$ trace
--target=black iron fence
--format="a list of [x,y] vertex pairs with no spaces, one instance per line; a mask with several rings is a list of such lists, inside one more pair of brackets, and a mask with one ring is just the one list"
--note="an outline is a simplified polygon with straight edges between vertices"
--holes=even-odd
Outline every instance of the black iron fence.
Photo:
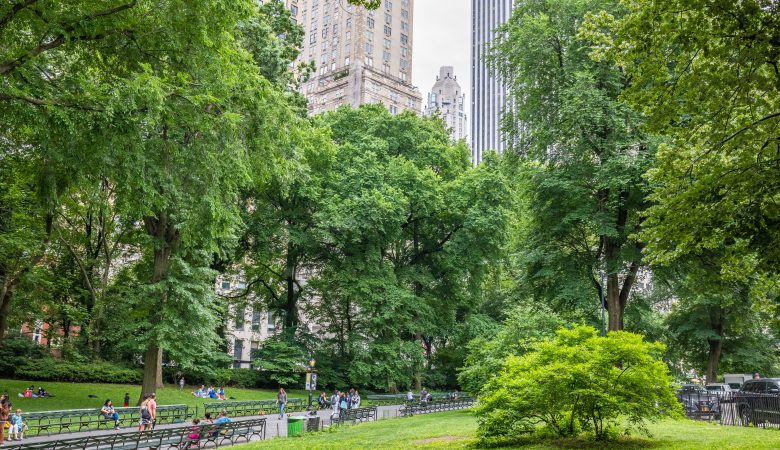
[[686,414],[690,419],[716,421],[723,425],[742,426],[751,426],[767,428],[780,428],[780,395],[776,394],[746,393],[737,391],[728,393],[692,393],[678,394],[677,398],[682,404]]

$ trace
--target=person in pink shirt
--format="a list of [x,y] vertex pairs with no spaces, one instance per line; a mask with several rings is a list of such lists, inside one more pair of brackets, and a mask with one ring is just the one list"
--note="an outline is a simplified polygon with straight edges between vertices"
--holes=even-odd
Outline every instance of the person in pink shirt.
[[152,393],[150,396],[148,404],[150,415],[151,413],[151,428],[153,429],[156,423],[156,394]]

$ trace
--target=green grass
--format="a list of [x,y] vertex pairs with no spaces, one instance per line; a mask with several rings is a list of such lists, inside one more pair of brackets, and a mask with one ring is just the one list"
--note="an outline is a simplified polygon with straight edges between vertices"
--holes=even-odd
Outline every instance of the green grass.
[[[140,395],[141,387],[137,385],[103,384],[27,381],[0,379],[0,392],[6,392],[10,395],[14,408],[18,407],[25,411],[36,411],[85,408],[99,408],[107,399],[111,399],[115,406],[122,406],[122,402],[125,392],[129,393],[131,398],[130,404],[134,405]],[[198,387],[186,386],[183,391],[179,391],[178,386],[167,385],[162,389],[157,390],[158,404],[183,404],[202,407],[204,402],[212,402],[216,400],[198,399],[190,393]],[[276,391],[270,390],[226,388],[226,397],[233,397],[237,400],[270,400],[276,398]],[[56,396],[52,398],[20,398],[16,395],[30,385],[34,385],[37,391],[38,386],[42,386],[49,392]],[[287,391],[290,398],[297,398],[308,399],[307,391],[298,390]],[[98,398],[90,398],[89,395],[94,395]]]
[[[280,438],[236,447],[237,450],[307,449],[445,449],[481,448],[475,440],[476,422],[474,415],[466,410],[406,418],[401,418],[343,427],[330,431],[312,434],[299,438]],[[756,450],[780,448],[780,430],[730,427],[687,420],[667,420],[649,426],[652,437],[636,437],[624,438],[608,444],[591,442],[586,440],[541,440],[530,437],[504,449],[544,450],[555,449],[602,449],[606,448],[628,450],[649,448],[683,450],[718,449],[735,449]]]

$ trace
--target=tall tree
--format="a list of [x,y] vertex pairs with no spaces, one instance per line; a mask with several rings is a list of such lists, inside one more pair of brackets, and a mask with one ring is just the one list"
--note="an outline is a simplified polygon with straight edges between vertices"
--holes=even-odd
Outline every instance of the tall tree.
[[[529,166],[529,205],[533,218],[526,250],[531,257],[527,276],[530,281],[544,285],[547,292],[536,291],[545,300],[574,292],[577,297],[588,284],[594,304],[599,306],[601,291],[605,291],[609,330],[623,329],[623,314],[642,260],[641,245],[630,237],[640,229],[640,213],[646,205],[646,185],[642,176],[652,161],[655,147],[652,138],[641,130],[641,117],[618,99],[631,82],[624,72],[610,63],[594,61],[589,55],[592,43],[579,32],[583,20],[588,12],[606,10],[618,14],[620,9],[614,0],[530,0],[518,2],[510,20],[501,29],[493,48],[495,66],[510,92],[503,126],[513,150],[519,153]],[[601,272],[606,276],[606,284],[601,281]]]
[[422,119],[412,114],[392,115],[382,106],[365,106],[355,110],[347,108],[324,116],[323,121],[330,126],[339,149],[319,218],[323,244],[329,256],[326,266],[315,285],[321,290],[324,307],[320,316],[337,338],[338,350],[350,363],[350,376],[353,381],[370,385],[393,388],[407,385],[411,376],[420,388],[424,361],[429,364],[435,348],[444,344],[455,328],[455,324],[474,308],[475,289],[479,286],[485,267],[497,255],[505,237],[507,216],[508,190],[495,161],[490,160],[475,170],[469,163],[467,149],[461,144],[451,145],[442,122],[432,119]]
[[625,98],[646,114],[653,129],[670,137],[670,142],[659,151],[657,166],[649,172],[655,204],[649,209],[644,236],[652,261],[663,263],[685,256],[726,249],[723,261],[724,274],[744,280],[757,270],[776,274],[780,268],[780,208],[776,205],[780,186],[780,131],[780,5],[772,0],[729,2],[709,0],[651,0],[639,2],[626,0],[627,14],[616,18],[607,11],[590,17],[589,26],[601,39],[595,55],[617,60],[634,81]]

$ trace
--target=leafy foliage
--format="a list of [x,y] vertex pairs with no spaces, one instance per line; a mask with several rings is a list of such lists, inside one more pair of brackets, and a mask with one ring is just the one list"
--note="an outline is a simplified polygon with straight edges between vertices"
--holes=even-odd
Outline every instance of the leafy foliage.
[[[579,25],[588,13],[604,9],[617,15],[621,11],[616,1],[608,0],[590,1],[572,0],[533,0],[518,3],[509,21],[502,27],[493,49],[495,67],[509,87],[513,100],[503,116],[503,127],[515,151],[520,155],[526,180],[521,193],[527,197],[530,220],[521,249],[525,260],[525,277],[531,294],[541,301],[570,304],[590,297],[593,305],[599,305],[604,290],[609,314],[609,330],[623,329],[623,315],[637,273],[642,263],[641,244],[630,237],[640,229],[640,214],[645,206],[647,189],[643,175],[653,162],[656,143],[652,136],[642,131],[642,117],[619,99],[629,82],[625,73],[609,63],[594,61],[589,55],[592,43],[580,35]],[[600,272],[606,274],[606,284],[601,279]]]
[[522,356],[509,356],[500,374],[487,384],[478,411],[480,423],[479,432],[483,437],[511,435],[520,430],[529,431],[539,422],[557,436],[575,436],[585,431],[598,440],[608,439],[617,428],[642,428],[645,422],[668,416],[677,416],[682,412],[670,386],[671,380],[667,366],[660,358],[664,348],[662,344],[646,343],[640,335],[622,331],[612,332],[602,338],[594,328],[580,325],[570,330],[562,329],[552,338],[540,343],[537,349]]
[[709,251],[726,251],[721,263],[726,276],[743,280],[756,271],[776,274],[780,260],[779,210],[777,204],[780,175],[777,164],[778,128],[780,121],[780,75],[778,71],[780,15],[777,2],[766,0],[731,2],[688,0],[655,0],[642,2],[626,1],[627,15],[615,17],[606,12],[591,16],[588,27],[600,44],[594,48],[594,57],[615,59],[635,81],[624,97],[648,117],[648,125],[671,139],[659,152],[658,163],[649,173],[653,193],[643,236],[653,262],[665,263],[689,255],[700,255]]
[[302,381],[302,374],[304,370],[304,364],[307,359],[303,351],[299,345],[283,335],[269,338],[256,350],[253,353],[254,367],[260,371],[267,372],[270,379],[276,382],[281,386],[299,385]]

